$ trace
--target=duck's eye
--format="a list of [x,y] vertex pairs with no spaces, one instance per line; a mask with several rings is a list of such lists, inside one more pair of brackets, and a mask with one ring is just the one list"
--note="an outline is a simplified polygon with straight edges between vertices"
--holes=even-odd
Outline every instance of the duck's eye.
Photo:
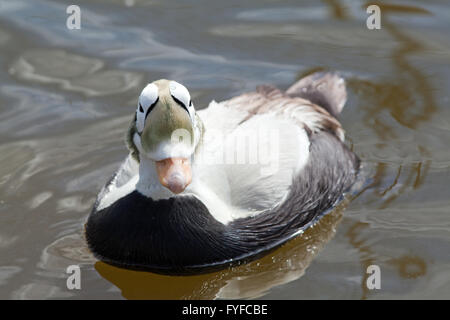
[[147,85],[143,90],[139,98],[138,107],[138,111],[136,117],[136,127],[139,133],[142,133],[145,125],[145,121],[151,111],[157,103],[159,99],[158,94],[158,87],[153,83]]
[[191,106],[191,100],[189,92],[184,86],[175,81],[171,81],[169,85],[169,87],[170,93],[175,102],[177,103],[183,108],[190,114],[188,107]]
[[148,116],[155,106],[159,100],[159,96],[154,103],[150,105],[146,112],[145,117],[144,121],[145,120],[146,120]]

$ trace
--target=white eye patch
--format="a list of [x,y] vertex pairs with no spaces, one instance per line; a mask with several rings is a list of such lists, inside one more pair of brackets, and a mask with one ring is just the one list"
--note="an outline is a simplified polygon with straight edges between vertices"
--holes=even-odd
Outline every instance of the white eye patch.
[[145,123],[146,118],[158,101],[159,98],[158,93],[158,88],[155,84],[151,83],[146,86],[142,91],[139,97],[139,99],[136,114],[136,127],[139,133],[143,131]]
[[190,116],[192,121],[194,120],[195,111],[189,92],[186,87],[179,83],[175,81],[171,81],[169,85],[169,87],[170,93],[173,99],[182,107],[187,110]]

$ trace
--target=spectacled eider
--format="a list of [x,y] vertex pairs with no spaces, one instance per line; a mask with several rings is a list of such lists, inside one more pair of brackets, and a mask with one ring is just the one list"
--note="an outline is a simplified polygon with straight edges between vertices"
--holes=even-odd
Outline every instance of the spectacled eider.
[[246,93],[221,103],[211,102],[208,108],[196,112],[187,88],[175,81],[159,80],[147,85],[139,97],[138,106],[127,135],[127,143],[130,153],[117,172],[101,191],[85,225],[85,234],[89,248],[100,260],[121,267],[171,274],[185,274],[206,271],[253,259],[282,244],[316,222],[319,217],[335,206],[354,182],[359,168],[359,159],[344,144],[344,132],[337,118],[346,101],[345,81],[335,73],[316,73],[298,81],[285,92],[270,86],[259,86],[255,92]]

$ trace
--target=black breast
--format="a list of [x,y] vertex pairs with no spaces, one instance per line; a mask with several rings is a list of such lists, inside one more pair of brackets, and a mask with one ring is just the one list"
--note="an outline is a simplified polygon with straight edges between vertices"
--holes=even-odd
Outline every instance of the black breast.
[[236,252],[231,248],[223,245],[225,239],[231,228],[222,224],[214,219],[204,205],[197,198],[185,196],[155,201],[135,191],[104,209],[92,212],[86,224],[86,236],[89,247],[101,260],[117,265],[140,269],[147,269],[164,272],[181,272],[184,267],[226,260],[232,258]]
[[183,273],[196,272],[222,266],[237,261],[255,258],[285,242],[300,230],[304,229],[325,212],[332,208],[341,199],[343,194],[354,183],[359,165],[359,159],[331,134],[323,132],[311,135],[310,157],[304,169],[294,179],[286,201],[275,208],[253,217],[237,219],[225,226],[214,219],[203,204],[197,198],[184,196],[155,201],[146,197],[135,191],[117,201],[107,208],[97,211],[95,207],[86,224],[86,236],[89,247],[97,257],[106,262],[124,267],[149,270],[164,273]]

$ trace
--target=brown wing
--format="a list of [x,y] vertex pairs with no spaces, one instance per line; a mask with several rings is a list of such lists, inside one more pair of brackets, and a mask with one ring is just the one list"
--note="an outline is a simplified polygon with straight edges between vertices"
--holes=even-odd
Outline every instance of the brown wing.
[[[221,103],[226,107],[235,108],[249,113],[248,117],[243,120],[242,123],[256,114],[271,113],[288,117],[295,121],[309,132],[328,131],[337,136],[340,140],[344,141],[344,131],[339,122],[328,110],[342,110],[346,95],[345,90],[345,83],[342,88],[342,78],[328,74],[323,74],[320,76],[303,78],[291,87],[287,92],[283,92],[275,87],[266,85],[258,86],[255,92],[246,93]],[[339,90],[335,90],[327,96],[320,93],[327,88],[339,88]],[[319,105],[306,98],[302,97],[302,92],[305,97],[309,97],[319,103],[322,101],[323,105]],[[321,83],[318,79],[322,79]]]

